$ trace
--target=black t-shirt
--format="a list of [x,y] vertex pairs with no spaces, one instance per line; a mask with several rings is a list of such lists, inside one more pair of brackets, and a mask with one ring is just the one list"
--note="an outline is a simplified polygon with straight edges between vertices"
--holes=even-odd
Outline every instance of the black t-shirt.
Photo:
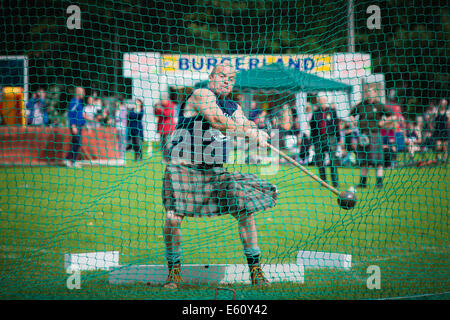
[[375,132],[380,129],[378,123],[381,119],[386,113],[384,110],[384,106],[380,103],[376,102],[372,102],[365,100],[354,107],[351,112],[350,115],[355,117],[359,115],[358,125],[361,133],[366,134],[370,134],[370,132]]
[[441,131],[443,132],[447,130],[447,126],[448,118],[446,113],[445,112],[443,113],[438,113],[435,118],[434,125],[436,131]]
[[[310,122],[311,134],[311,138],[316,141],[327,136],[335,136],[337,140],[340,140],[341,136],[340,132],[339,121],[336,110],[333,108],[326,108],[326,110],[322,110],[319,106],[314,109],[311,121]],[[321,123],[323,120],[325,123],[325,127],[321,128]],[[324,137],[321,132],[322,128],[326,132]]]
[[[218,129],[213,129],[210,123],[199,113],[192,117],[184,117],[184,111],[185,105],[190,96],[188,96],[185,101],[181,104],[177,126],[175,131],[171,139],[171,157],[175,160],[185,160],[194,164],[223,164],[226,162],[232,143],[231,139],[223,134]],[[226,117],[232,117],[234,113],[238,108],[237,103],[231,100],[221,99],[216,95],[216,102]]]

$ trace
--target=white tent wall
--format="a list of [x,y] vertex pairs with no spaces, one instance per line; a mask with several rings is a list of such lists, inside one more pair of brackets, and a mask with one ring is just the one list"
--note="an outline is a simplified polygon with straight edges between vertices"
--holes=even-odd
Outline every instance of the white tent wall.
[[156,118],[154,114],[154,106],[160,99],[160,95],[161,89],[158,76],[153,76],[148,79],[143,80],[139,79],[133,79],[133,99],[142,99],[144,103],[144,115],[143,119],[144,131],[144,140],[149,141],[154,141],[158,140],[157,131],[157,122]]

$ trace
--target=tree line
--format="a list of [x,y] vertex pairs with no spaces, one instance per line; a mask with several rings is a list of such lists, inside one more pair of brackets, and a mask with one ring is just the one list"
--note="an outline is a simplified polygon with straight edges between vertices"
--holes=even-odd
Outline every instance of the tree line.
[[[122,76],[122,55],[126,52],[158,51],[164,53],[221,54],[291,54],[306,53],[315,54],[348,52],[347,38],[348,0],[316,0],[280,1],[252,0],[242,1],[220,0],[184,0],[162,1],[124,0],[119,1],[81,0],[77,2],[81,12],[81,29],[68,30],[66,8],[75,3],[71,1],[31,0],[5,1],[1,10],[3,43],[0,49],[0,55],[27,55],[30,59],[30,80],[33,90],[39,87],[61,86],[64,90],[80,85],[108,96],[130,96],[132,84]],[[408,113],[420,113],[432,101],[448,95],[449,71],[450,62],[448,53],[450,32],[449,10],[444,1],[389,0],[376,2],[381,11],[381,29],[367,29],[367,7],[375,3],[371,0],[354,0],[355,52],[371,53],[373,72],[385,74],[387,88],[395,88]]]

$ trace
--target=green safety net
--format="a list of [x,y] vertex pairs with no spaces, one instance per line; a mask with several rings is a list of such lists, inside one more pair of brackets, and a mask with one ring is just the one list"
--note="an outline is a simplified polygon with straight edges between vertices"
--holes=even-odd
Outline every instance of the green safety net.
[[[450,178],[447,155],[449,123],[449,11],[448,6],[401,0],[379,2],[342,0],[323,1],[197,0],[161,2],[84,0],[80,1],[6,1],[1,11],[0,84],[2,94],[0,108],[0,298],[7,299],[330,299],[449,298],[450,272],[448,223]],[[238,106],[253,125],[272,136],[271,143],[284,154],[257,145],[249,130],[248,139],[233,137],[227,162],[221,167],[192,167],[169,160],[174,127],[192,104],[183,104],[194,92],[200,106]],[[181,281],[176,289],[161,288],[168,278],[168,256],[181,263]],[[270,285],[252,285],[248,263],[260,249],[259,265]],[[230,94],[211,103],[212,87],[224,79],[235,84]],[[231,116],[221,120],[204,114],[203,120],[214,119],[228,130],[245,131],[242,120]],[[338,204],[338,192],[357,198],[355,206],[347,210]],[[182,243],[168,254],[165,242],[180,229]],[[168,209],[172,212],[191,212],[195,217],[176,218],[165,220]],[[316,180],[326,179],[326,186]]]

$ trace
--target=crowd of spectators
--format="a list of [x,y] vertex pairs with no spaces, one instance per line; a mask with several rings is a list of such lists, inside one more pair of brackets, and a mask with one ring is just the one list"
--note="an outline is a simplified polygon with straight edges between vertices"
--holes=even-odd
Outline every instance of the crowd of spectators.
[[117,135],[119,151],[124,158],[126,150],[132,150],[136,161],[142,160],[143,124],[144,106],[142,100],[138,99],[133,103],[126,103],[123,99],[100,97],[95,91],[89,96],[85,96],[85,89],[81,87],[76,87],[68,104],[65,120],[61,122],[57,119],[49,116],[52,112],[47,96],[46,91],[42,88],[33,93],[26,105],[26,122],[28,126],[57,126],[65,125],[69,127],[71,135],[71,144],[70,149],[66,156],[65,161],[66,166],[73,167],[80,166],[77,162],[81,147],[81,137],[83,130],[87,130],[88,135],[93,134],[102,127],[110,127],[115,128]]
[[173,101],[165,97],[161,101],[155,104],[154,108],[154,112],[157,119],[157,130],[160,136],[161,149],[163,154],[163,162],[168,163],[170,159],[170,149],[169,140],[176,127],[177,119],[178,108],[177,104]]
[[[322,97],[320,102],[317,95],[309,93],[305,108],[306,130],[300,130],[296,109],[292,101],[274,100],[275,103],[252,101],[249,113],[249,119],[255,122],[260,129],[279,129],[281,147],[288,150],[298,162],[305,165],[322,163],[318,159],[322,160],[326,165],[330,165],[334,160],[334,154],[338,157],[341,166],[348,166],[357,165],[356,153],[361,134],[356,121],[349,119],[340,119],[339,124],[338,140],[336,153],[326,153],[324,160],[316,154],[324,155],[317,149],[320,144],[314,142],[313,132],[316,121],[314,116],[321,104],[327,104],[329,108],[335,112],[336,105]],[[436,152],[436,158],[442,160],[447,159],[448,147],[450,110],[446,99],[441,99],[437,105],[431,103],[423,115],[418,115],[414,118],[402,111],[401,105],[392,97],[383,107],[381,119],[385,125],[379,131],[381,138],[383,154],[383,168],[392,168],[396,166],[400,152],[405,152],[411,161],[417,153]]]
[[37,126],[44,126],[49,124],[49,116],[47,111],[46,98],[46,94],[45,90],[41,88],[37,92],[33,93],[26,106],[27,110],[27,124]]
[[[278,129],[280,140],[280,147],[290,152],[295,159],[303,165],[319,163],[323,174],[323,165],[329,165],[337,160],[340,166],[351,166],[357,164],[356,153],[361,134],[355,119],[338,119],[336,133],[337,141],[332,153],[318,150],[321,145],[314,138],[316,127],[316,115],[322,104],[336,115],[335,105],[324,96],[320,98],[314,94],[308,94],[305,109],[305,128],[300,129],[299,120],[293,96],[274,95],[270,99],[266,96],[259,100],[255,99],[251,102],[248,117],[261,129],[269,130]],[[450,112],[447,98],[436,103],[432,101],[424,113],[417,115],[413,118],[403,112],[401,106],[395,99],[391,98],[384,106],[382,118],[385,125],[380,131],[384,157],[383,162],[385,168],[390,168],[395,166],[399,152],[405,152],[410,159],[414,159],[415,154],[436,151],[439,159],[446,160],[448,152],[449,126]],[[134,150],[136,160],[142,159],[143,126],[142,122],[144,106],[141,99],[128,106],[123,100],[101,97],[94,92],[91,96],[86,97],[80,94],[82,88],[77,88],[74,96],[82,106],[82,112],[71,116],[71,108],[76,104],[73,99],[69,105],[68,126],[73,127],[74,121],[89,130],[95,130],[103,126],[115,127],[119,137],[119,148],[122,155],[128,150]],[[163,161],[168,161],[166,144],[170,135],[175,129],[180,96],[172,96],[163,98],[153,107],[157,121],[157,130],[160,136],[163,153]],[[31,126],[47,126],[52,124],[46,90],[41,88],[32,94],[26,106],[27,124]],[[236,100],[242,99],[241,95],[235,95]],[[75,121],[73,117],[83,117]],[[77,144],[76,134],[73,142]]]
[[[32,126],[64,126],[69,124],[68,113],[70,109],[70,102],[72,98],[68,98],[68,104],[62,117],[57,116],[58,112],[55,106],[55,99],[49,97],[49,92],[40,87],[36,92],[33,92],[26,105],[26,111],[27,125]],[[104,97],[100,97],[97,92],[93,92],[91,96],[83,96],[82,102],[83,106],[83,118],[86,120],[85,127],[90,130],[104,126],[115,126],[115,120],[113,115],[119,106],[122,100]],[[64,101],[58,101],[58,110],[64,105]],[[73,95],[74,97],[77,89],[76,87]]]

